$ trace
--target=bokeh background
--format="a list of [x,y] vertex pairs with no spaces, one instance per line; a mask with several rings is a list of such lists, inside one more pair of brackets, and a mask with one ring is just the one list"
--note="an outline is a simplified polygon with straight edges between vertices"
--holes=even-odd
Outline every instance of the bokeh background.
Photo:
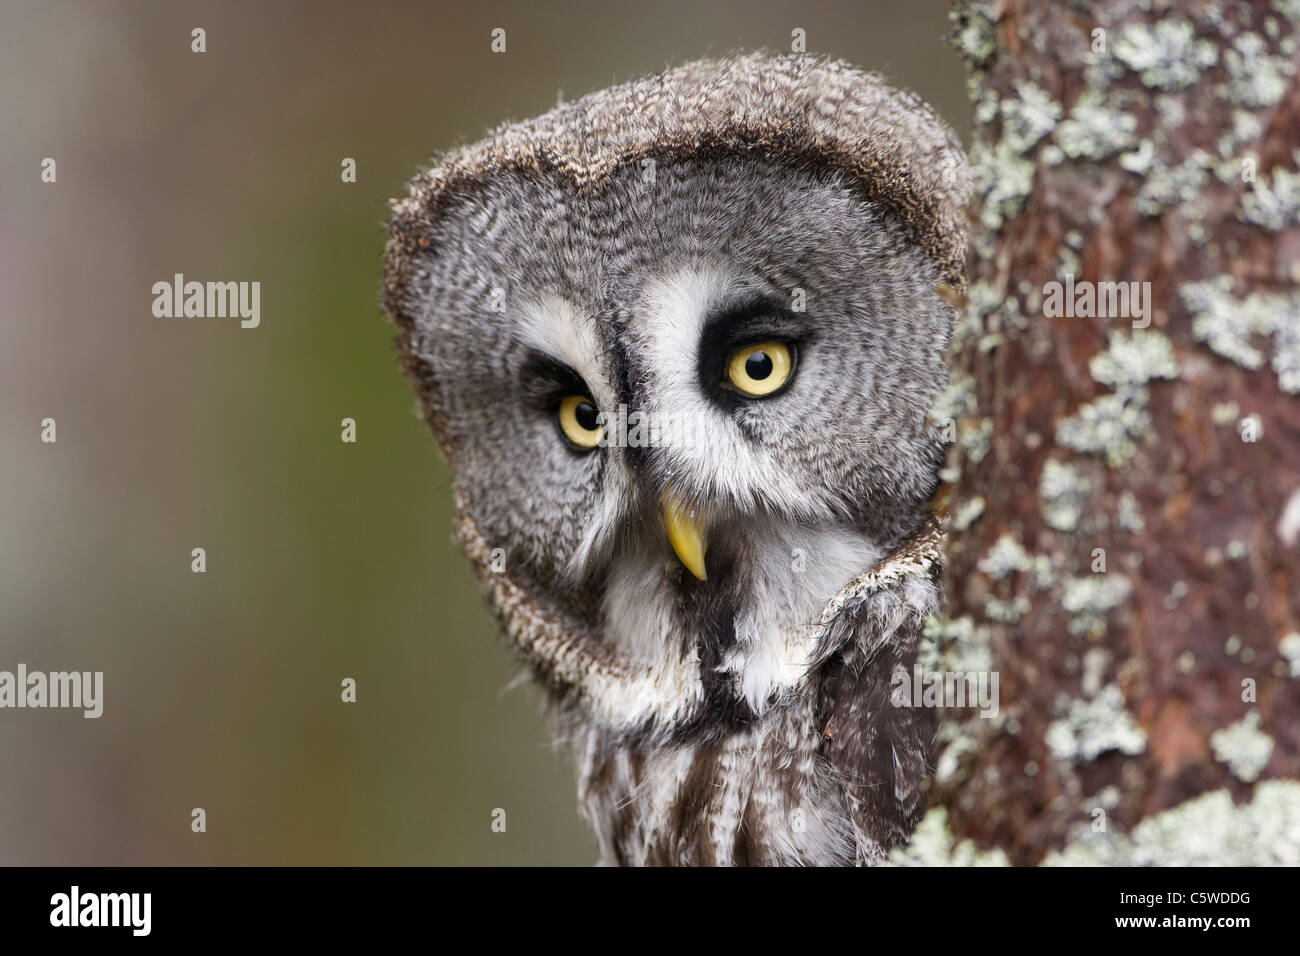
[[[571,758],[554,740],[538,691],[523,681],[453,543],[448,477],[394,358],[393,335],[378,306],[386,203],[435,150],[474,140],[497,122],[540,114],[557,101],[693,58],[755,48],[788,49],[793,28],[806,29],[808,47],[875,69],[933,103],[964,137],[968,113],[962,68],[945,43],[945,1],[802,3],[141,3],[2,0],[0,7],[0,669],[104,671],[104,716],[88,721],[77,711],[0,710],[0,864],[590,864],[596,845],[577,813]],[[151,286],[180,272],[195,280],[261,281],[261,327],[245,330],[233,319],[155,319]],[[507,29],[507,53],[490,52],[492,28]],[[57,183],[40,182],[42,158],[57,159]],[[340,702],[342,678],[357,679],[357,703]],[[342,158],[356,158],[358,182],[340,182]],[[57,444],[40,442],[40,421],[57,420]],[[357,420],[357,444],[340,441],[342,418]],[[192,548],[207,549],[207,573],[191,572]],[[207,833],[191,833],[192,808],[207,810]],[[207,53],[191,53],[192,28],[206,29]],[[491,831],[493,809],[506,810],[506,833]]]

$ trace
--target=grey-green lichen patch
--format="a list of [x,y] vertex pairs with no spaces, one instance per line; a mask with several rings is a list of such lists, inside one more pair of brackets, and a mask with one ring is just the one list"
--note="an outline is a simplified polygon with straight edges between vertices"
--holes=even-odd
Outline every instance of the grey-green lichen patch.
[[1062,283],[1070,281],[1070,277],[1078,277],[1081,272],[1081,259],[1078,253],[1073,249],[1061,247],[1058,250],[1058,257],[1055,278]]
[[989,230],[999,229],[1004,221],[1019,213],[1032,190],[1035,168],[1034,163],[1026,159],[1003,141],[993,147],[978,141],[972,148],[970,155],[975,193],[981,202],[980,221]]
[[1039,481],[1039,495],[1041,499],[1041,509],[1045,522],[1054,529],[1067,532],[1076,530],[1091,488],[1089,480],[1081,475],[1075,466],[1049,458],[1045,463]]
[[[1024,293],[1023,302],[1021,313],[1024,316],[1037,316],[1042,315],[1044,297],[1041,288],[1037,287],[1032,287]],[[1016,322],[1016,328],[1021,328],[1020,324]]]
[[1066,715],[1050,724],[1044,740],[1054,756],[1059,760],[1075,763],[1089,762],[1105,752],[1116,751],[1130,755],[1142,752],[1146,745],[1146,735],[1126,707],[1122,692],[1117,684],[1108,684],[1091,700],[1071,700]]
[[953,530],[958,532],[966,530],[981,516],[985,508],[985,499],[981,496],[977,496],[960,504],[953,513],[951,520]]
[[1132,587],[1126,577],[1113,573],[1105,573],[1070,578],[1064,582],[1062,597],[1062,608],[1072,617],[1066,626],[1071,634],[1081,637],[1095,637],[1104,632],[1107,614],[1125,601]]
[[1135,116],[1107,100],[1105,96],[1093,89],[1081,94],[1065,120],[1056,128],[1055,141],[1066,157],[1100,160],[1114,153],[1129,150],[1136,144],[1137,121]]
[[1188,122],[1186,98],[1180,94],[1160,94],[1155,97],[1154,103],[1160,122],[1155,131],[1157,135],[1163,138],[1167,136],[1167,131],[1178,127]]
[[970,374],[954,368],[947,384],[936,397],[929,412],[930,420],[942,428],[974,414],[978,408],[974,388],[974,379]]
[[1143,23],[1135,23],[1124,27],[1114,39],[1113,52],[1116,59],[1138,74],[1145,85],[1163,90],[1181,89],[1195,82],[1207,68],[1217,62],[1217,49],[1212,41],[1196,38],[1194,25],[1188,20],[1171,18],[1157,21],[1154,26]]
[[1023,615],[1029,612],[1031,606],[1028,598],[1022,594],[1010,600],[1005,600],[992,596],[986,597],[984,605],[984,613],[987,619],[1007,623],[1014,623],[1019,621]]
[[1215,146],[1217,161],[1214,167],[1216,174],[1221,181],[1234,185],[1241,182],[1244,168],[1242,160],[1250,157],[1250,153],[1243,153],[1243,147],[1256,142],[1264,134],[1265,124],[1260,115],[1249,110],[1237,109],[1232,112],[1232,121],[1230,126],[1216,141]]
[[1118,786],[1112,784],[1106,786],[1090,798],[1084,800],[1082,806],[1086,808],[1102,807],[1107,810],[1113,810],[1119,805],[1122,793]]
[[953,25],[951,35],[954,46],[971,66],[978,67],[987,62],[996,51],[995,14],[996,6],[993,0],[970,0],[956,5],[950,10],[949,18]]
[[1009,98],[1002,101],[1001,110],[1003,119],[1002,138],[1007,148],[1019,153],[1026,153],[1040,140],[1054,129],[1061,117],[1061,107],[1052,97],[1035,84],[1028,82],[1016,83],[1017,98]]
[[1119,497],[1118,506],[1117,523],[1122,530],[1136,534],[1145,530],[1145,523],[1137,500],[1130,491],[1123,491]]
[[[1127,67],[1108,51],[1091,53],[1084,67],[1083,75],[1085,88],[1100,91],[1106,91],[1113,82],[1123,77],[1127,71]],[[1097,18],[1094,11],[1088,10],[1084,15],[1095,22]]]
[[1272,333],[1275,323],[1271,310],[1262,307],[1258,296],[1251,296],[1254,300],[1251,308],[1243,309],[1242,304],[1231,294],[1232,280],[1230,276],[1219,276],[1214,279],[1185,284],[1178,291],[1185,305],[1193,314],[1193,334],[1196,339],[1208,344],[1211,349],[1222,356],[1250,368],[1258,368],[1265,356],[1249,342],[1252,335]]
[[1084,654],[1082,663],[1083,671],[1081,682],[1081,688],[1085,697],[1094,698],[1099,694],[1103,686],[1103,679],[1112,662],[1112,655],[1106,648],[1097,646],[1091,648]]
[[973,673],[988,672],[993,669],[993,655],[989,631],[986,626],[978,625],[969,617],[960,618],[943,634],[941,648],[942,656],[940,669],[954,673]]
[[1246,109],[1234,109],[1231,118],[1231,125],[1216,142],[1216,146],[1221,156],[1226,157],[1235,154],[1241,145],[1254,141],[1263,135],[1266,125],[1260,114]]
[[1203,13],[1206,21],[1224,35],[1231,36],[1235,31],[1235,24],[1228,16],[1224,8],[1225,0],[1207,0]]
[[1211,421],[1216,425],[1220,426],[1233,424],[1240,419],[1240,407],[1236,402],[1230,401],[1225,403],[1216,403],[1211,410]]
[[1145,819],[1127,835],[1111,831],[1099,833],[1086,824],[1075,831],[1068,846],[1044,859],[1044,866],[1300,866],[1300,782],[1276,780],[1257,784],[1251,802],[1237,807],[1227,789],[1207,793]]
[[992,419],[988,418],[963,419],[959,428],[959,437],[967,462],[972,465],[978,464],[985,456],[990,449],[993,429]]
[[1155,143],[1151,140],[1142,140],[1139,144],[1137,149],[1132,152],[1122,154],[1118,161],[1120,166],[1127,171],[1139,175],[1146,175],[1151,168],[1156,158]]
[[[949,349],[949,355],[958,354],[980,339],[989,324],[988,317],[1000,311],[1004,305],[1004,295],[987,280],[979,279],[972,283],[967,294],[967,306],[954,326]],[[968,377],[973,391],[973,380]],[[969,407],[974,408],[973,400]]]
[[991,670],[993,665],[992,651],[988,627],[966,614],[953,620],[941,615],[932,615],[926,622],[918,648],[917,661],[923,671],[978,672]]
[[1056,431],[1056,441],[1080,452],[1101,456],[1112,467],[1121,467],[1137,452],[1136,438],[1151,426],[1151,417],[1146,407],[1147,399],[1145,389],[1136,388],[1102,396],[1080,407],[1076,413],[1058,423]]
[[1220,96],[1235,104],[1250,107],[1265,107],[1275,105],[1284,94],[1295,68],[1293,63],[1285,57],[1269,53],[1267,40],[1257,33],[1245,32],[1233,39],[1231,47],[1224,52],[1224,63],[1230,79],[1218,89]]
[[[1254,184],[1252,192],[1243,196],[1238,216],[1241,220],[1274,231],[1300,225],[1300,173],[1277,166],[1272,172],[1271,176],[1258,178]],[[1300,149],[1292,154],[1296,165],[1300,169]]]
[[[926,622],[918,647],[917,666],[925,673],[978,673],[993,670],[993,659],[989,628],[966,614],[953,620],[943,615],[932,615]],[[962,721],[946,720],[941,722],[934,748],[939,755],[935,772],[940,780],[948,779],[963,771],[968,756],[979,752],[981,745],[975,734]],[[1005,714],[979,720],[980,731],[995,732],[1005,726]]]
[[1154,379],[1172,379],[1178,377],[1179,369],[1170,340],[1162,332],[1142,328],[1129,334],[1117,331],[1109,333],[1107,350],[1093,357],[1088,366],[1095,381],[1115,388],[1142,385]]
[[1210,735],[1210,744],[1216,759],[1227,764],[1231,772],[1243,782],[1254,782],[1267,765],[1272,755],[1274,742],[1270,736],[1259,729],[1260,715],[1257,710],[1252,710],[1241,720]]
[[970,241],[975,255],[986,261],[992,261],[997,253],[996,234],[980,229],[975,231]]
[[1284,17],[1300,24],[1300,0],[1273,0],[1273,8]]
[[951,626],[952,622],[941,612],[930,615],[924,623],[921,636],[918,642],[916,663],[925,673],[940,670],[943,636],[946,628]]
[[1208,154],[1201,150],[1195,150],[1181,164],[1171,167],[1159,162],[1151,163],[1145,173],[1146,180],[1134,200],[1134,207],[1140,213],[1147,216],[1155,216],[1174,205],[1193,202],[1198,196],[1208,176],[1211,160]]
[[978,742],[973,736],[966,734],[959,734],[943,747],[935,764],[935,779],[941,783],[956,778],[968,759],[979,752]]
[[973,317],[980,318],[992,312],[1002,304],[1003,296],[992,283],[984,279],[979,279],[972,284],[968,293],[968,301],[970,313]]
[[1009,861],[1004,852],[999,849],[988,851],[979,851],[970,840],[955,841],[948,824],[946,808],[938,807],[929,811],[918,826],[907,846],[894,850],[882,864],[888,866],[1010,866]]
[[985,86],[982,74],[975,73],[967,77],[968,92],[972,105],[972,113],[975,126],[984,126],[993,121],[998,115],[1001,101],[995,92]]
[[1034,556],[1030,570],[1030,582],[1037,590],[1046,590],[1052,587],[1056,582],[1056,571],[1049,556],[1040,554]]
[[1300,677],[1300,632],[1292,632],[1282,639],[1279,645],[1279,651],[1289,665],[1289,673],[1291,677]]
[[1000,580],[1014,573],[1028,571],[1032,566],[1032,560],[1029,554],[1017,540],[1009,534],[1003,534],[991,547],[987,554],[978,563],[978,569],[993,580]]
[[1224,275],[1180,286],[1179,294],[1193,318],[1192,331],[1194,337],[1225,358],[1251,369],[1259,368],[1266,356],[1252,341],[1253,336],[1275,336],[1272,365],[1283,391],[1300,394],[1300,292],[1289,297],[1280,294],[1254,293],[1241,300],[1232,294],[1233,279]]

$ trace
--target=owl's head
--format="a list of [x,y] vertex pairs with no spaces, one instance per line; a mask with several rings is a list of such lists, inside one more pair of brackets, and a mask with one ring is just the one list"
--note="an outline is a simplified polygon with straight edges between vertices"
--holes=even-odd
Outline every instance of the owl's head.
[[810,57],[754,55],[695,64],[591,95],[445,156],[395,203],[387,254],[386,307],[400,329],[399,346],[427,416],[452,467],[465,544],[485,574],[498,576],[497,604],[524,604],[565,632],[599,633],[613,574],[661,575],[682,591],[737,590],[736,577],[756,572],[747,555],[764,525],[847,529],[885,550],[915,528],[935,487],[941,446],[925,415],[946,376],[944,355],[953,315],[935,287],[963,282],[966,163],[956,138],[924,103],[844,64]]

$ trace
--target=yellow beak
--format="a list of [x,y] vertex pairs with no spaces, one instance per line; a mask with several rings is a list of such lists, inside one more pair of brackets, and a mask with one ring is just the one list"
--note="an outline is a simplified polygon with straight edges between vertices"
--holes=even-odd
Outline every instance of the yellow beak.
[[663,522],[671,545],[684,566],[699,580],[706,580],[705,558],[707,542],[703,517],[694,509],[689,509],[676,499],[666,495],[662,500]]

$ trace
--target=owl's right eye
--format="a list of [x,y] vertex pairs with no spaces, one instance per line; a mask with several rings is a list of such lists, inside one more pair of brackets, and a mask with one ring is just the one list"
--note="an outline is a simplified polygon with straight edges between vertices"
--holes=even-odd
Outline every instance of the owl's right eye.
[[725,386],[733,389],[750,398],[760,398],[775,394],[789,381],[794,367],[794,357],[791,347],[780,341],[768,341],[744,347],[733,352],[727,363]]
[[603,436],[603,428],[599,421],[599,413],[594,403],[584,395],[570,395],[561,400],[557,409],[557,419],[560,430],[565,439],[577,449],[586,451],[596,448]]

